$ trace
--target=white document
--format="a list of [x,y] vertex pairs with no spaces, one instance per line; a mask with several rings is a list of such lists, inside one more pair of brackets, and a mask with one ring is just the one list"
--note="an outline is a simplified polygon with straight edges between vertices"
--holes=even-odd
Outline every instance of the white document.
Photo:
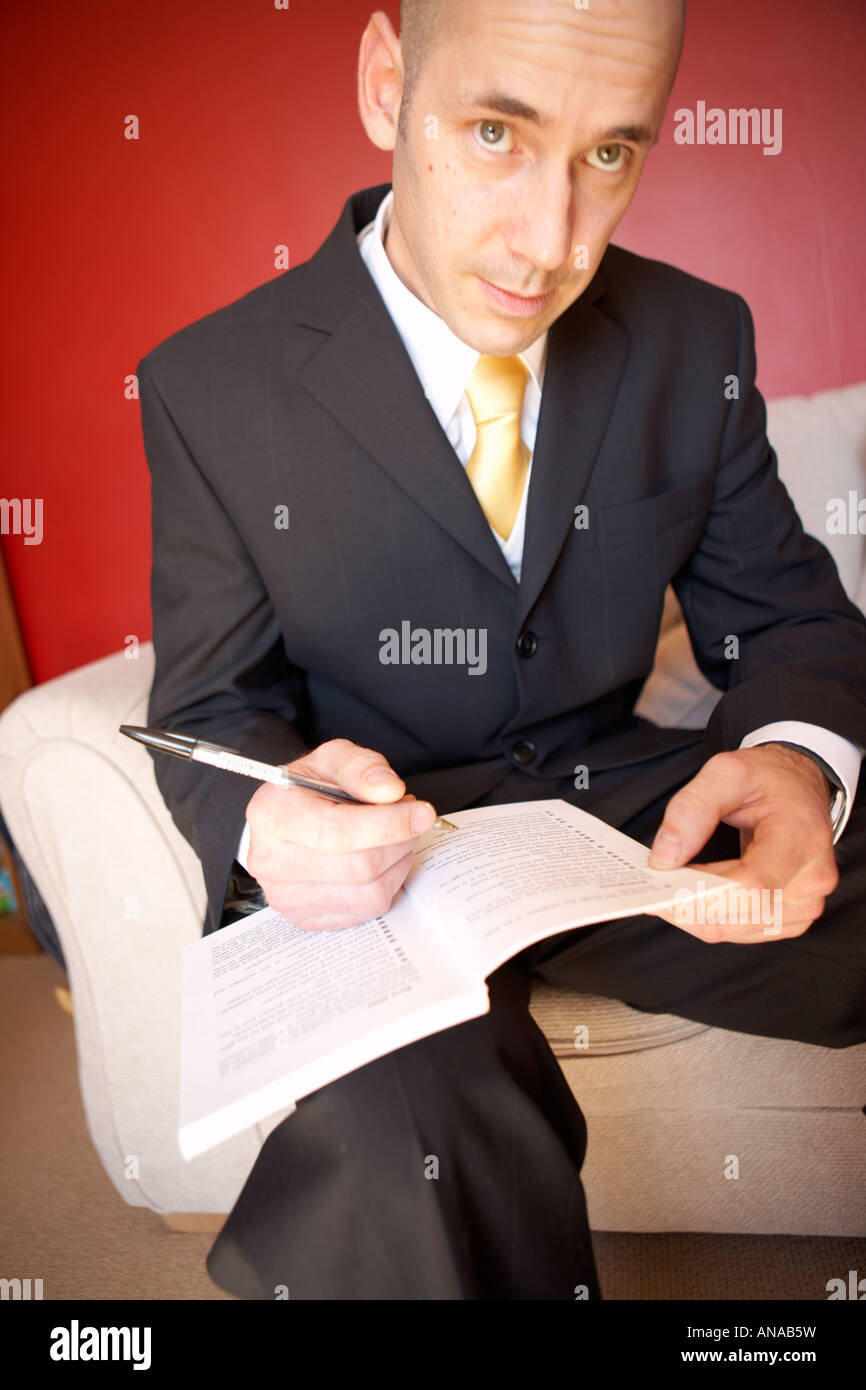
[[179,1145],[187,1160],[279,1111],[339,1077],[417,1039],[485,1013],[490,1006],[484,978],[528,945],[570,928],[645,912],[730,888],[731,880],[690,869],[660,871],[647,868],[647,847],[561,800],[547,800],[457,812],[449,816],[460,832],[432,829],[419,839],[410,876],[385,916],[343,931],[302,932],[268,907],[201,939],[184,950]]

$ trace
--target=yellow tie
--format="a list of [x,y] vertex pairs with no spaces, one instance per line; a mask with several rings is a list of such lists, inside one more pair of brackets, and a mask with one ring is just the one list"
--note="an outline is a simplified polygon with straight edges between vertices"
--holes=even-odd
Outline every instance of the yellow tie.
[[504,539],[510,535],[521,503],[530,453],[520,437],[520,421],[528,370],[520,358],[481,355],[465,390],[477,425],[477,441],[466,466],[466,471],[489,523]]

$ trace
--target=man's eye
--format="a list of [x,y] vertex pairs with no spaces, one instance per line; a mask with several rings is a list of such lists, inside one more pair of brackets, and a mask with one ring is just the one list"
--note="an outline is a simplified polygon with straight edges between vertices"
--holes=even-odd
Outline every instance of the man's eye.
[[[621,169],[626,158],[630,152],[629,147],[617,143],[601,145],[595,148],[588,159],[592,166],[600,169],[617,171]],[[598,163],[593,163],[593,157],[597,158]]]
[[514,144],[513,134],[508,126],[501,121],[489,120],[482,120],[475,128],[478,141],[486,148],[499,152],[510,152]]

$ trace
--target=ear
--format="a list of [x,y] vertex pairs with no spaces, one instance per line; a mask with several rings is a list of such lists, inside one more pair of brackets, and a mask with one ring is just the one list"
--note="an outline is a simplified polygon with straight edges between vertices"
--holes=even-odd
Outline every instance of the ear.
[[377,11],[371,16],[361,40],[358,67],[358,95],[359,113],[366,132],[372,143],[382,150],[390,151],[395,148],[404,74],[400,43],[385,12]]

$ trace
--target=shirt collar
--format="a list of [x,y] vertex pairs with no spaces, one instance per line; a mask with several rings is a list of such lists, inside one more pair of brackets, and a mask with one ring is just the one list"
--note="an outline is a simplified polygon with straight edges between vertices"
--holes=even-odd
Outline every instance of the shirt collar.
[[[442,318],[421,301],[402,281],[389,260],[384,243],[393,205],[393,189],[389,191],[378,207],[375,220],[358,234],[358,244],[369,235],[370,241],[364,246],[365,260],[405,346],[432,407],[441,421],[449,421],[457,409],[480,354],[457,337]],[[542,388],[546,355],[547,330],[519,355],[527,367],[540,393]]]

